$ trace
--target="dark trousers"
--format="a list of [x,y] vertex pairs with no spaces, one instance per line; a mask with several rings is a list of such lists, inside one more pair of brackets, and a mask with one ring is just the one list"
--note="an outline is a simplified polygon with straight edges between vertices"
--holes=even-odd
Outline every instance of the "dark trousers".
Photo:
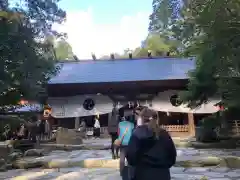
[[122,146],[121,148],[120,146],[120,175],[123,176],[123,173],[125,165],[126,151],[127,147],[126,146]]
[[109,133],[111,137],[111,149],[113,158],[117,158],[119,153],[119,147],[115,146],[114,143],[115,141],[118,137],[118,133],[116,132],[113,132]]
[[98,137],[99,139],[100,135],[100,128],[94,128],[94,137]]
[[135,174],[134,175],[135,171],[134,167],[133,167],[129,165],[125,165],[126,154],[127,146],[122,146],[120,149],[120,175],[122,178],[122,180],[132,180]]
[[30,140],[35,143],[36,141],[37,143],[37,134],[32,132],[29,132],[29,140]]

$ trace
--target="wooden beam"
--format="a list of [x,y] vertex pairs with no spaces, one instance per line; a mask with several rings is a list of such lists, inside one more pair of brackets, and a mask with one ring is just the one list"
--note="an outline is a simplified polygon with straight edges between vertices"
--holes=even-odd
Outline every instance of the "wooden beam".
[[195,127],[194,118],[194,114],[192,113],[188,113],[188,119],[189,131],[189,135],[195,137]]
[[143,94],[147,93],[152,94],[170,89],[179,90],[184,90],[186,87],[188,81],[186,80],[164,80],[160,81],[147,81],[125,82],[116,82],[102,83],[98,83],[66,84],[49,84],[47,88],[48,92],[48,96],[62,97],[63,96],[73,96],[83,94],[95,94],[99,93],[104,94],[137,94]]

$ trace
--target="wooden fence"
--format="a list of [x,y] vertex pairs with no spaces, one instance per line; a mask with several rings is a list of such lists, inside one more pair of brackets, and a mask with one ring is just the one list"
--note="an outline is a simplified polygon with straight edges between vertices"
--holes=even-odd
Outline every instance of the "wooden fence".
[[169,132],[188,132],[189,130],[189,125],[165,125],[163,126],[162,127],[162,128]]
[[[188,132],[189,130],[189,126],[187,125],[164,125],[161,127],[169,132]],[[106,127],[101,127],[100,130],[101,134],[107,134],[108,132],[108,128]],[[86,128],[87,131],[93,131],[93,129],[91,126],[90,128]]]
[[[161,127],[171,133],[187,133],[189,130],[189,126],[187,125],[164,125]],[[52,139],[54,135],[54,133],[50,133],[49,135],[44,135],[39,137],[40,139],[40,140],[44,141]],[[101,134],[109,135],[108,134],[108,127],[101,127],[100,130]],[[87,128],[86,127],[86,132],[93,131],[93,128],[91,127]],[[238,128],[236,131],[239,132],[240,132]],[[238,127],[240,127],[240,124],[238,124]]]
[[232,129],[233,135],[235,135],[240,136],[240,120],[234,120],[232,123]]

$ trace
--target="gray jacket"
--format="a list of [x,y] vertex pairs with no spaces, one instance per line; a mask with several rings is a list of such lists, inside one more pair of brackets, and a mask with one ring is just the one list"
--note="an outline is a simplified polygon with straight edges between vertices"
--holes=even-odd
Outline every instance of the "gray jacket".
[[111,118],[108,119],[108,132],[111,133],[117,133],[118,131],[119,117],[118,113],[118,109],[114,108],[112,111],[112,115]]

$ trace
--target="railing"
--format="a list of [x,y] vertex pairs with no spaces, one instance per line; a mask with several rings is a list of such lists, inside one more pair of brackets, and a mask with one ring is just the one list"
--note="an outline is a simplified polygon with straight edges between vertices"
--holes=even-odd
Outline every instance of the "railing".
[[[161,126],[161,127],[169,132],[188,132],[189,130],[189,126],[187,125],[165,125]],[[41,139],[39,140],[45,141],[50,140],[54,137],[54,133],[50,133],[49,135],[43,135],[39,137]],[[108,134],[108,127],[101,127],[100,130],[101,134]],[[239,133],[240,132],[240,121],[238,121],[239,124],[236,125],[237,129],[235,131]],[[90,127],[86,128],[87,133],[89,131],[93,131],[93,128],[91,127]]]
[[[161,127],[169,132],[188,132],[189,130],[189,126],[187,125],[164,125]],[[101,134],[105,134],[108,133],[108,128],[106,127],[101,127],[100,130]],[[93,129],[91,126],[90,128],[86,128],[86,131],[93,131]]]
[[188,132],[189,130],[189,126],[187,125],[163,125],[162,128],[169,132]]
[[234,120],[233,123],[232,130],[233,134],[238,135],[240,135],[240,120]]
[[[108,133],[108,127],[101,127],[100,129],[100,133],[103,134]],[[88,127],[90,128],[86,128],[86,131],[93,131],[93,127]]]
[[48,134],[50,135],[43,135],[39,136],[39,140],[42,141],[48,141],[53,139],[54,138],[54,134],[52,133]]

